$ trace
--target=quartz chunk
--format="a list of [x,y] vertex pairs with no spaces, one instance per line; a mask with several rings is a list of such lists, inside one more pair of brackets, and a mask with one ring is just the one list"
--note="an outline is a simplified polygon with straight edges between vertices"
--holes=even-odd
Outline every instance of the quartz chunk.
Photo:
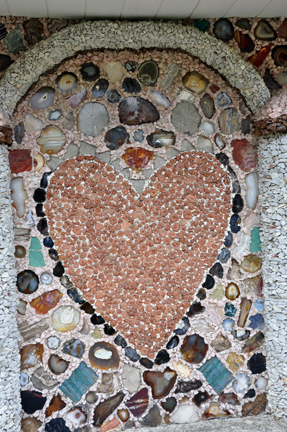
[[252,172],[245,177],[245,181],[247,188],[247,192],[245,198],[247,206],[252,210],[254,210],[257,204],[258,196],[259,193],[258,180],[257,174],[254,172]]
[[11,180],[11,191],[12,205],[16,210],[17,215],[20,219],[21,218],[25,215],[26,209],[25,202],[28,198],[28,195],[24,187],[23,177],[16,177]]
[[171,416],[171,419],[170,419],[172,423],[182,424],[189,423],[194,423],[198,421],[200,419],[198,414],[194,407],[190,404],[183,404],[178,407],[178,408],[175,413]]
[[241,373],[237,375],[236,375],[232,385],[234,389],[237,393],[242,394],[246,392],[251,383],[249,378],[246,374],[242,373]]

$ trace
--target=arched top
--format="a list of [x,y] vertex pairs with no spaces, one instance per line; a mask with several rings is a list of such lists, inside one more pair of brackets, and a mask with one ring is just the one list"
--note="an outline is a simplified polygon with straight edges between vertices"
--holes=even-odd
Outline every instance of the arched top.
[[239,54],[227,45],[211,36],[201,32],[194,28],[183,26],[179,24],[147,21],[134,22],[88,21],[64,29],[38,44],[12,65],[10,67],[0,82],[0,103],[4,116],[11,117],[17,103],[30,87],[44,73],[66,58],[72,56],[77,52],[92,49],[120,49],[129,48],[133,49],[148,48],[179,48],[197,57],[223,75],[233,87],[238,89],[255,115],[271,96],[264,82],[252,65],[244,61]]

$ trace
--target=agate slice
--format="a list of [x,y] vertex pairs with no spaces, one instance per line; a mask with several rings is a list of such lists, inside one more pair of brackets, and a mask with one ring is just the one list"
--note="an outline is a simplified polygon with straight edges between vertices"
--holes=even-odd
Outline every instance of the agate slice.
[[204,76],[199,73],[195,71],[191,71],[193,72],[187,72],[182,79],[182,82],[185,87],[189,90],[193,91],[197,94],[201,94],[207,87],[209,82]]
[[219,120],[219,125],[222,132],[222,133],[230,135],[237,131],[241,130],[241,124],[240,117],[238,113],[238,111],[233,108],[225,108],[220,115]]
[[22,407],[25,413],[30,414],[34,414],[37,410],[42,410],[46,402],[47,398],[42,396],[42,393],[35,391],[25,390],[27,391],[21,391],[21,399]]
[[245,256],[241,264],[241,268],[246,272],[253,273],[255,273],[260,270],[262,265],[262,261],[261,258],[255,255],[251,254],[250,254],[246,256]]
[[283,45],[281,46],[277,46],[273,49],[272,54],[272,56],[276,65],[286,67],[287,65],[287,46]]
[[41,274],[40,279],[43,284],[47,285],[51,284],[52,280],[53,280],[53,276],[48,272],[45,272]]
[[56,349],[58,348],[60,344],[60,339],[59,341],[58,337],[54,336],[50,336],[47,340],[47,345],[49,348],[50,349]]
[[233,406],[238,405],[240,404],[236,394],[234,393],[221,393],[219,397],[219,402],[221,402],[225,404],[228,404]]
[[78,128],[81,133],[87,136],[97,137],[102,133],[109,122],[109,115],[106,107],[99,103],[89,102],[83,105],[78,116]]
[[132,96],[125,98],[120,102],[118,110],[119,110],[119,116],[120,122],[129,125],[138,125],[146,123],[152,123],[158,121],[160,117],[159,113],[153,104],[147,100],[140,97],[135,97]]
[[35,273],[31,270],[25,270],[21,272],[20,272],[17,277],[17,287],[20,293],[31,294],[35,292],[38,288],[39,283],[39,279],[36,273]]
[[207,92],[202,98],[200,102],[200,105],[204,115],[209,119],[211,119],[213,116],[215,112],[214,100],[213,99]]
[[252,305],[252,301],[246,298],[242,298],[240,308],[240,313],[238,321],[238,326],[242,328],[243,328],[245,324],[247,319]]
[[235,30],[235,38],[242,53],[250,53],[254,50],[255,46],[254,42],[252,40],[249,35],[237,30],[236,32]]
[[79,407],[74,407],[74,408],[68,411],[66,415],[66,419],[70,421],[73,425],[78,426],[86,422],[87,418],[87,416],[85,412]]
[[127,409],[121,409],[117,411],[117,414],[121,421],[123,421],[125,423],[129,419],[130,415]]
[[232,301],[239,297],[240,293],[240,291],[238,285],[234,283],[229,283],[226,288],[225,293],[226,298],[227,298]]
[[263,333],[261,331],[257,333],[253,336],[253,337],[246,341],[242,349],[242,352],[245,353],[249,353],[260,347],[263,343],[265,338]]
[[198,408],[199,407],[200,407],[202,403],[206,402],[207,400],[211,398],[211,396],[205,391],[203,392],[199,392],[194,396],[192,400]]
[[202,416],[203,419],[214,418],[224,417],[228,417],[232,415],[231,414],[229,411],[221,409],[219,403],[214,402],[213,401],[205,411]]
[[126,406],[135,417],[140,417],[146,410],[149,404],[149,398],[148,389],[146,388],[142,388],[141,390],[134,395],[126,402]]
[[36,110],[42,110],[54,104],[54,96],[55,90],[51,87],[43,87],[40,89],[31,97],[30,102],[32,108]]
[[63,373],[67,370],[69,366],[69,362],[59,357],[58,355],[52,354],[49,359],[48,362],[48,366],[53,373],[53,374],[58,375],[62,374]]
[[23,177],[16,177],[11,180],[11,192],[12,206],[16,209],[16,213],[19,218],[20,218],[24,217],[26,211],[25,202],[28,198],[28,195],[24,187]]
[[66,403],[61,399],[60,395],[55,395],[57,396],[53,396],[48,407],[47,408],[45,413],[46,417],[48,417],[52,415],[53,413],[62,410],[64,407],[65,409]]
[[37,314],[40,314],[45,315],[50,310],[54,308],[58,303],[62,297],[63,295],[59,290],[55,289],[55,290],[50,291],[43,294],[30,302],[30,304],[35,310]]
[[109,398],[97,405],[94,412],[93,423],[95,427],[100,427],[109,416],[120,404],[123,400],[125,396],[125,394],[121,392],[120,392],[115,395]]
[[46,126],[41,132],[40,136],[36,139],[37,143],[40,147],[41,151],[41,153],[46,154],[56,154],[60,152],[64,146],[66,142],[66,137],[64,133],[56,126]]
[[119,364],[119,356],[116,348],[112,345],[106,342],[97,342],[90,348],[89,353],[89,358],[91,365],[95,368],[103,370],[113,370],[118,368]]
[[139,66],[138,73],[138,78],[141,83],[145,86],[151,86],[155,84],[158,78],[159,72],[158,66],[157,65],[154,61],[150,60],[143,63]]
[[21,370],[30,368],[35,366],[40,363],[42,363],[43,354],[44,352],[44,348],[42,344],[38,343],[34,344],[29,344],[20,349],[21,365]]
[[177,404],[177,400],[173,397],[170,397],[165,400],[167,401],[161,402],[161,404],[162,408],[166,411],[170,413],[172,413],[174,410]]
[[242,373],[239,374],[235,376],[235,380],[233,381],[232,385],[234,389],[237,393],[242,394],[247,390],[251,383],[249,378],[246,374]]
[[155,132],[147,136],[147,141],[150,146],[154,148],[158,148],[170,146],[175,144],[175,136],[173,132],[171,131],[165,131],[161,129],[156,129]]
[[80,316],[79,312],[74,308],[71,306],[62,306],[53,313],[51,320],[53,327],[56,331],[63,332],[71,331],[72,330],[77,326],[79,322]]
[[57,77],[56,82],[58,88],[63,92],[68,92],[74,89],[77,85],[78,80],[75,74],[71,73],[64,72],[59,76]]
[[276,38],[276,33],[270,24],[265,20],[260,20],[254,30],[254,34],[257,39],[267,41],[275,40]]
[[144,381],[151,387],[154,399],[160,399],[168,395],[175,383],[177,375],[175,371],[173,371],[169,368],[166,368],[164,372],[158,372],[148,371],[144,372],[143,377]]
[[54,379],[52,375],[48,372],[41,366],[35,370],[34,371],[32,375],[31,380],[34,386],[35,387],[40,390],[49,389],[56,387],[59,383],[58,381]]

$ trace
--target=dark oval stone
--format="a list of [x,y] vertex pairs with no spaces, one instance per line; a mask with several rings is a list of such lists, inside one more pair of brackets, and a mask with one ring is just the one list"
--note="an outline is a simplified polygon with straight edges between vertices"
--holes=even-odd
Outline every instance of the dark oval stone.
[[[194,25],[194,27],[198,29],[199,31],[206,32],[209,30],[210,26],[210,22],[204,19],[195,19],[194,21],[193,19]],[[184,22],[183,23],[184,25]]]
[[272,56],[276,65],[286,67],[287,65],[287,46],[281,45],[283,46],[276,46],[272,51]]
[[168,397],[166,401],[162,402],[161,403],[162,408],[166,411],[170,413],[172,413],[174,410],[177,404],[177,400],[173,397]]
[[245,30],[250,30],[251,28],[250,21],[246,18],[242,18],[238,20],[237,19],[236,26],[237,26],[242,29]]
[[122,86],[125,92],[130,93],[138,93],[141,91],[141,87],[137,80],[133,78],[128,77],[124,79]]
[[247,364],[252,374],[259,374],[265,371],[266,369],[266,358],[263,354],[259,353],[258,354],[254,354],[249,360]]
[[92,314],[91,320],[90,318],[92,324],[96,325],[100,325],[105,323],[105,321],[102,316],[95,314],[93,316]]
[[33,197],[34,201],[38,203],[42,203],[46,201],[46,193],[44,189],[38,188],[34,191]]
[[52,419],[50,422],[46,423],[45,428],[45,432],[71,432],[71,430],[67,427],[65,422],[64,419],[60,418],[55,418],[57,419]]
[[270,24],[265,20],[260,20],[254,30],[254,34],[257,39],[267,41],[275,40],[276,38],[276,33]]
[[269,69],[266,69],[265,73],[263,77],[265,83],[267,87],[271,90],[279,90],[281,87],[278,83],[273,77]]
[[190,318],[194,316],[204,312],[205,311],[205,307],[200,304],[202,303],[198,302],[194,302],[190,307],[188,312],[185,314]]
[[125,350],[125,354],[131,361],[136,362],[140,359],[140,355],[132,348],[131,347],[127,347]]
[[109,84],[107,80],[105,79],[99,79],[95,85],[92,90],[92,93],[95,98],[100,98],[104,96],[108,88]]
[[84,80],[90,82],[95,80],[99,78],[100,74],[100,70],[98,66],[90,62],[83,65],[82,66],[80,70],[81,75]]
[[143,356],[140,360],[140,364],[144,366],[144,367],[148,369],[152,369],[154,363],[150,360],[147,358],[143,358]]
[[125,143],[129,141],[129,135],[126,130],[123,126],[118,126],[116,127],[111,129],[105,134],[105,138],[106,146],[111,150],[116,150]]
[[49,252],[49,256],[52,260],[57,261],[59,260],[59,256],[56,250],[54,249],[49,249],[48,254]]
[[206,297],[206,293],[205,289],[201,288],[196,295],[200,300],[204,300]]
[[221,152],[215,155],[217,160],[225,166],[229,164],[229,157],[225,154]]
[[50,248],[52,248],[54,245],[54,243],[51,237],[45,237],[43,241],[44,246]]
[[154,61],[150,60],[151,61],[146,61],[140,65],[138,72],[138,78],[141,83],[145,86],[151,86],[155,84],[157,80],[159,74],[159,70],[157,65]]
[[211,119],[213,116],[215,112],[215,107],[213,98],[208,94],[206,93],[202,98],[200,102],[200,105],[205,116],[209,119]]
[[110,336],[111,336],[116,333],[116,331],[113,327],[108,324],[105,324],[104,327],[104,333]]
[[178,335],[184,335],[186,333],[190,326],[189,319],[187,317],[183,317],[182,320],[184,324],[183,326],[174,330],[174,333]]
[[40,186],[42,189],[46,189],[48,186],[48,177],[51,173],[52,175],[52,172],[47,172],[43,174],[40,184]]
[[233,199],[233,203],[232,208],[233,213],[237,214],[241,212],[243,209],[244,204],[241,195],[238,194],[237,193]]
[[228,232],[228,233],[225,239],[224,244],[225,246],[229,248],[230,247],[231,247],[233,241],[233,237],[231,232]]
[[53,270],[53,275],[60,278],[61,277],[62,277],[65,271],[63,266],[60,260],[56,265]]
[[230,256],[230,251],[228,249],[224,248],[222,248],[220,254],[218,255],[218,259],[221,263],[225,263],[229,260],[231,255]]
[[237,176],[233,169],[229,166],[227,166],[227,169],[230,175],[232,181],[233,180],[237,180]]
[[237,233],[241,230],[241,228],[239,224],[241,223],[241,219],[239,215],[233,214],[231,217],[230,222],[230,226],[231,232],[236,234]]
[[212,276],[215,276],[221,279],[222,277],[223,279],[223,269],[222,265],[218,262],[214,264],[210,270],[211,271],[209,271]]
[[114,340],[114,341],[117,345],[122,347],[123,349],[127,347],[127,343],[124,338],[120,335],[117,335],[115,339]]
[[[22,144],[21,143],[25,135],[24,122],[22,121],[17,125],[16,125],[14,129],[14,134],[15,140],[18,144]],[[1,69],[0,71],[1,73]]]
[[192,334],[194,335],[187,336],[185,337],[182,345],[180,349],[182,355],[184,360],[190,363],[196,364],[199,363],[203,360],[206,355],[208,349],[208,345],[207,345],[202,337],[197,334]]
[[101,426],[104,422],[109,416],[120,404],[124,398],[125,394],[121,392],[120,392],[115,395],[98,404],[94,412],[94,426],[97,427]]
[[31,294],[35,292],[38,288],[39,283],[39,279],[36,273],[35,273],[31,270],[24,270],[17,275],[17,287],[19,292],[27,294]]
[[241,193],[241,187],[238,180],[237,180],[233,182],[232,185],[232,193]]
[[119,110],[119,114],[120,122],[129,125],[139,125],[145,123],[150,123],[158,121],[160,117],[159,113],[153,104],[147,100],[139,97],[130,96],[130,97],[125,98],[120,102],[118,110]]
[[6,70],[13,62],[10,56],[4,54],[0,54],[0,72],[2,72]]
[[174,335],[176,336],[174,336],[170,339],[166,345],[167,350],[168,349],[172,349],[179,345],[179,340],[178,336]]
[[21,391],[21,399],[22,407],[25,413],[30,414],[34,414],[37,410],[42,410],[46,402],[47,398],[42,396],[42,393],[35,391],[25,390],[27,391]]
[[205,282],[202,285],[202,287],[208,289],[208,290],[213,288],[213,287],[215,283],[214,279],[211,275],[207,274]]
[[73,287],[73,283],[72,283],[67,275],[65,275],[61,277],[60,281],[61,285],[68,289],[69,288]]
[[252,398],[256,396],[256,393],[254,389],[249,389],[246,394],[245,394],[243,398],[245,399],[250,398]]
[[94,308],[90,303],[86,302],[79,308],[82,310],[86,313],[92,315],[94,314],[95,310]]
[[70,287],[67,291],[68,296],[76,303],[81,304],[85,303],[85,301],[83,297],[75,287],[71,288]]
[[186,393],[192,390],[195,390],[201,387],[202,386],[202,382],[199,380],[195,380],[193,381],[178,381],[177,387],[175,391],[175,394],[182,393]]
[[43,204],[38,204],[35,206],[36,214],[39,217],[44,217],[45,215],[44,211],[43,210]]
[[227,42],[233,38],[234,36],[234,29],[232,24],[229,20],[225,18],[221,18],[214,23],[213,32],[215,37],[225,42]]
[[235,30],[235,38],[242,53],[250,53],[254,50],[255,46],[254,42],[252,40],[249,35],[243,33],[237,30],[236,32]]
[[207,400],[211,398],[211,396],[205,391],[203,392],[199,392],[194,396],[192,400],[198,408],[199,407],[200,407],[202,403],[203,403]]
[[121,97],[121,96],[116,89],[111,89],[113,90],[109,90],[107,94],[107,98],[108,102],[112,103],[116,103],[120,101]]
[[250,116],[246,116],[248,117],[242,119],[241,126],[242,133],[245,134],[245,135],[250,133],[251,129],[251,118]]
[[157,355],[155,360],[155,364],[160,365],[166,363],[170,360],[170,357],[167,351],[165,350],[160,350]]
[[49,235],[47,219],[45,218],[42,219],[38,222],[37,227],[38,230],[42,235],[47,236]]

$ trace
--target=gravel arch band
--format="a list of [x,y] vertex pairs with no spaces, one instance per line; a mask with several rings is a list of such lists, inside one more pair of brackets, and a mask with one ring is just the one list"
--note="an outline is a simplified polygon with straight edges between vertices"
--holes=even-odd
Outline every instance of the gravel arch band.
[[0,104],[3,115],[8,118],[12,115],[17,103],[30,87],[44,73],[66,58],[73,56],[76,52],[93,49],[115,49],[166,48],[181,49],[195,56],[224,76],[233,87],[237,88],[255,115],[271,96],[264,82],[252,65],[246,62],[242,57],[226,44],[219,40],[194,28],[172,23],[147,21],[135,22],[88,21],[64,29],[38,44],[19,59],[8,69],[0,82]]

